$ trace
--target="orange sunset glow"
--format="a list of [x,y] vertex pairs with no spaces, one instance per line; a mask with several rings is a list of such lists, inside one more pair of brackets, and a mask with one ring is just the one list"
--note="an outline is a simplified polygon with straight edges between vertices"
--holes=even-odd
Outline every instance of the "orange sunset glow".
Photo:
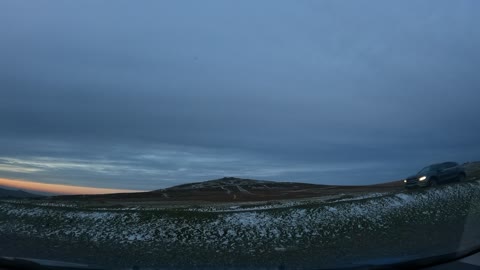
[[32,182],[23,180],[0,178],[0,185],[11,188],[22,189],[27,191],[31,191],[46,192],[51,193],[68,195],[79,194],[100,194],[115,193],[138,192],[142,192],[142,190],[115,189],[101,188],[68,185],[56,184],[51,184],[36,182]]

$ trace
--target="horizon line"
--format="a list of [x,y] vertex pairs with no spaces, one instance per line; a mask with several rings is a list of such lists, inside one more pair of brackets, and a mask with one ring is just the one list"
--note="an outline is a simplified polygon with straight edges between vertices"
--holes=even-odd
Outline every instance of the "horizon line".
[[0,185],[5,187],[12,188],[21,189],[25,191],[51,193],[61,195],[85,195],[102,194],[123,193],[146,192],[146,190],[121,189],[107,188],[100,188],[94,187],[73,185],[63,184],[57,184],[38,182],[18,179],[0,178]]

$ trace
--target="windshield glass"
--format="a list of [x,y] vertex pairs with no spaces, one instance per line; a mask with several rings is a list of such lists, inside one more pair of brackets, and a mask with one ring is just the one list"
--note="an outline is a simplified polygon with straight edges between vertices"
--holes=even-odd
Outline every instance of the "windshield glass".
[[[315,269],[389,263],[459,252],[480,244],[480,75],[480,0],[428,0],[424,1],[250,0],[115,1],[1,0],[0,5],[0,256],[75,263],[111,269],[204,268]],[[450,163],[449,169],[439,170],[440,164]],[[421,167],[420,175],[411,176]]]
[[430,165],[432,166],[428,166],[419,171],[418,174],[425,174],[431,172],[435,172],[441,169],[443,165]]

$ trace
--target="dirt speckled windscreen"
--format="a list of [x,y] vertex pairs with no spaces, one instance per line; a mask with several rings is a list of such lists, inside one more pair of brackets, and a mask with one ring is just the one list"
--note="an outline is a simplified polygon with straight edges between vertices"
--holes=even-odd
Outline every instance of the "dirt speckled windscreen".
[[480,244],[480,75],[480,22],[478,1],[309,1],[218,1],[7,1],[0,1],[0,267],[4,256],[44,264],[45,260],[111,269],[204,268],[258,269],[330,268],[397,263],[472,250]]

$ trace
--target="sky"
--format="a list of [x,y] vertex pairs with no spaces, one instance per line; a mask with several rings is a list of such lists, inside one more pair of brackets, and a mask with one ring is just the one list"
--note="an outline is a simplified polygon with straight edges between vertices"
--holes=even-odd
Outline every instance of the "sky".
[[480,32],[479,1],[374,1],[307,1],[255,0],[237,1],[18,1],[0,1],[0,177],[5,185],[23,181],[63,186],[63,193],[80,193],[71,186],[91,188],[89,192],[128,190],[152,190],[189,182],[214,179],[226,176],[270,180],[349,185],[371,184],[401,179],[429,164],[450,160],[461,162],[480,160],[479,86]]

